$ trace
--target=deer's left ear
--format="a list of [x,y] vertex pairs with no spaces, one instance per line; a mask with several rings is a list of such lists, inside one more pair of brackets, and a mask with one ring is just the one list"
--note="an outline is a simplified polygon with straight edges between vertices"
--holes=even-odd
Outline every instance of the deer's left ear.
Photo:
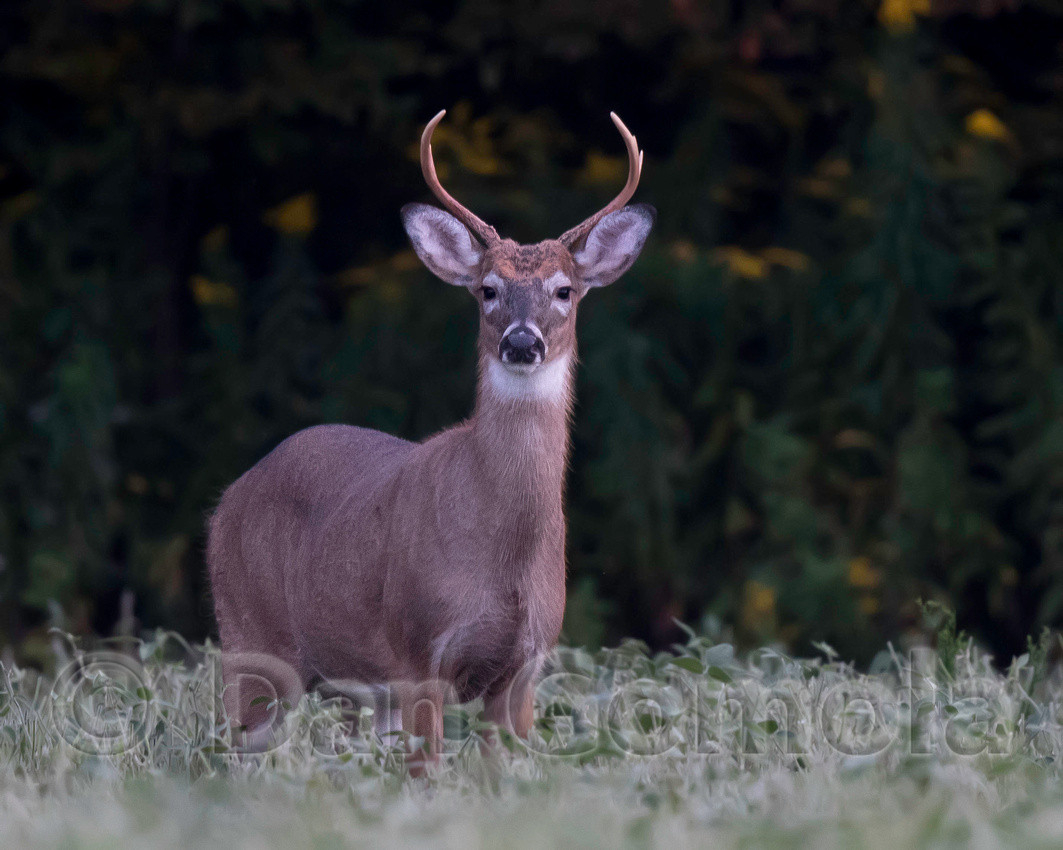
[[605,286],[615,281],[628,270],[640,253],[656,218],[656,210],[648,204],[636,204],[624,207],[603,217],[589,233],[582,248],[573,254],[576,266],[584,285],[588,287]]

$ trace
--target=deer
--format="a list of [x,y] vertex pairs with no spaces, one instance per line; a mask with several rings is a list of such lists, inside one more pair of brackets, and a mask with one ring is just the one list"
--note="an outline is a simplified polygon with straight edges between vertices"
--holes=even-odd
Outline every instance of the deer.
[[483,700],[483,718],[525,739],[533,724],[533,692],[545,658],[559,638],[566,599],[565,480],[569,456],[578,306],[590,291],[613,283],[634,264],[654,224],[657,211],[647,204],[628,205],[640,180],[643,157],[636,139],[614,112],[610,114],[629,156],[627,182],[612,202],[557,238],[526,245],[504,238],[447,192],[437,176],[431,141],[445,109],[427,123],[420,142],[420,163],[426,184],[443,208],[412,202],[401,209],[402,222],[416,256],[438,279],[469,291],[479,309],[478,372],[474,410],[468,419],[417,443],[381,432],[342,424],[315,425],[289,437],[225,490],[208,523],[207,562],[222,653],[223,706],[249,748],[264,748],[272,738],[277,705],[292,704],[314,684],[346,682],[389,693],[388,704],[374,715],[378,735],[408,734],[421,747],[407,755],[421,765],[438,764],[444,703]]

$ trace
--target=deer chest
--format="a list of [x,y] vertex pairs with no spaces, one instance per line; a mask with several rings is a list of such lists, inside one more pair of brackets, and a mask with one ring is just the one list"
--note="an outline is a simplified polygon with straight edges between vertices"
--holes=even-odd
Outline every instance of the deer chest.
[[493,598],[477,606],[474,615],[444,631],[433,643],[433,664],[442,678],[454,683],[461,699],[465,701],[481,696],[508,682],[523,669],[531,665],[538,667],[556,639],[563,611],[548,609],[540,598],[515,590],[506,593],[492,594]]

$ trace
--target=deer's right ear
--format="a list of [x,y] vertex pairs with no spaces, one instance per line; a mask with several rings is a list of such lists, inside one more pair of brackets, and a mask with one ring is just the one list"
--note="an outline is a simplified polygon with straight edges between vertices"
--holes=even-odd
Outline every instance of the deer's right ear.
[[404,226],[416,253],[429,270],[445,282],[455,285],[470,286],[475,280],[482,260],[483,252],[464,225],[449,213],[429,205],[414,203],[403,206],[401,212]]

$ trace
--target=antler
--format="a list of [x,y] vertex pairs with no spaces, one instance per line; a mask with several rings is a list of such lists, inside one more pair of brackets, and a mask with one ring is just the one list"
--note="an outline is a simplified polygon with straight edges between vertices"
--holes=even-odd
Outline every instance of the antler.
[[441,110],[427,125],[421,137],[420,157],[423,174],[428,186],[441,203],[488,247],[501,241],[497,231],[474,214],[449,194],[442,186],[436,172],[432,152],[431,139],[435,128],[445,115],[447,110]]
[[561,236],[559,241],[567,248],[571,249],[580,243],[597,223],[605,216],[623,207],[634,194],[640,179],[643,155],[639,150],[637,141],[615,112],[611,112],[610,117],[623,138],[627,149],[629,161],[629,170],[627,182],[621,191],[607,206]]

